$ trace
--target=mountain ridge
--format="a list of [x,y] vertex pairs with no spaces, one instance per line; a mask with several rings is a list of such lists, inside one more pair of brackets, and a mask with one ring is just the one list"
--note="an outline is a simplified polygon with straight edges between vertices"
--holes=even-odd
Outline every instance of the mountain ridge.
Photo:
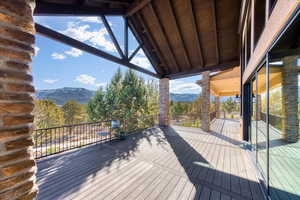
[[[37,90],[36,95],[35,94],[36,99],[46,99],[53,100],[56,104],[61,105],[62,105],[66,102],[72,100],[76,101],[82,104],[84,104],[88,103],[89,99],[93,97],[95,95],[96,91],[83,88],[67,87],[62,87],[64,88],[51,89]],[[199,94],[185,93],[181,94],[177,93],[171,93],[170,95],[171,101],[176,102],[190,102],[194,101],[198,98]]]

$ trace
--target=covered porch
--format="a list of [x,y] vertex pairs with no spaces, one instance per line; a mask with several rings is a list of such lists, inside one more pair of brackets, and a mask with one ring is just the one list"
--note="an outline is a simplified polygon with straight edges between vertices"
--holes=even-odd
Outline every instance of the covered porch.
[[94,145],[68,152],[52,157],[37,161],[38,170],[37,177],[37,182],[39,189],[38,199],[131,199],[214,199],[237,200],[264,199],[256,174],[243,143],[239,138],[239,122],[231,119],[215,119],[211,125],[211,132],[205,132],[200,129],[174,126],[164,128],[154,127],[130,136],[127,141],[111,142]]

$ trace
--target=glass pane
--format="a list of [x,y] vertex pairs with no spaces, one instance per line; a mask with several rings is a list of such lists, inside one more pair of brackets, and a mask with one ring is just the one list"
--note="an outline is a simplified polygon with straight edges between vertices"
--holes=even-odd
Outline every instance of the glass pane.
[[257,141],[256,136],[256,80],[253,80],[252,83],[252,94],[251,111],[251,142],[253,151],[256,151],[256,145]]
[[269,183],[269,190],[271,198],[282,200],[288,199],[299,200],[300,198],[300,152],[299,129],[299,82],[300,56],[299,51],[295,51],[294,49],[299,47],[299,36],[300,18],[298,17],[294,23],[284,34],[282,37],[274,47],[270,53],[271,60],[270,61],[269,86],[269,134],[270,138],[269,145],[270,145],[269,154],[270,163],[269,168],[270,172]]
[[264,65],[260,70],[257,75],[257,95],[256,99],[257,105],[257,157],[258,165],[260,168],[265,179],[267,178],[267,134],[266,113],[266,99],[267,95],[266,86],[266,66]]

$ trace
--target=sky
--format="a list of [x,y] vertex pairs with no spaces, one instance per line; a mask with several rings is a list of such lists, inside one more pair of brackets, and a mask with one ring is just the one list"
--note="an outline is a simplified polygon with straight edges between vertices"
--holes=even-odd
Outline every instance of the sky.
[[[107,84],[110,80],[118,68],[125,72],[128,68],[104,59],[71,47],[37,34],[36,39],[36,47],[35,45],[36,54],[33,59],[32,70],[35,88],[39,90],[44,89],[53,89],[65,87],[79,87],[94,90]],[[35,17],[35,21],[45,26],[104,51],[113,55],[119,56],[100,18],[94,17]],[[174,80],[170,81],[170,91],[173,93],[200,93],[201,89],[195,82],[201,78],[199,74],[198,76]],[[120,17],[107,17],[107,18],[122,49],[123,47],[123,19]],[[142,50],[133,58],[132,62],[144,68],[154,72],[153,68]],[[138,45],[133,35],[129,31],[129,53],[133,52]],[[146,80],[156,79],[148,75],[137,73],[142,76]]]

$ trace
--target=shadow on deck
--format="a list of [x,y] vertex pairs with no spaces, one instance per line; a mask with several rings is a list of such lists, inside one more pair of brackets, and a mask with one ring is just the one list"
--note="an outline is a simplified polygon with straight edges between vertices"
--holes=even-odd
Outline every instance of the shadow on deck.
[[39,188],[38,199],[86,199],[168,199],[172,200],[179,199],[199,199],[203,200],[210,199],[265,199],[257,181],[255,171],[243,147],[243,143],[239,141],[239,122],[230,120],[216,119],[212,125],[210,133],[204,132],[197,128],[175,127],[161,128],[155,127],[130,136],[127,140],[91,146],[38,161],[38,172],[37,177]]

